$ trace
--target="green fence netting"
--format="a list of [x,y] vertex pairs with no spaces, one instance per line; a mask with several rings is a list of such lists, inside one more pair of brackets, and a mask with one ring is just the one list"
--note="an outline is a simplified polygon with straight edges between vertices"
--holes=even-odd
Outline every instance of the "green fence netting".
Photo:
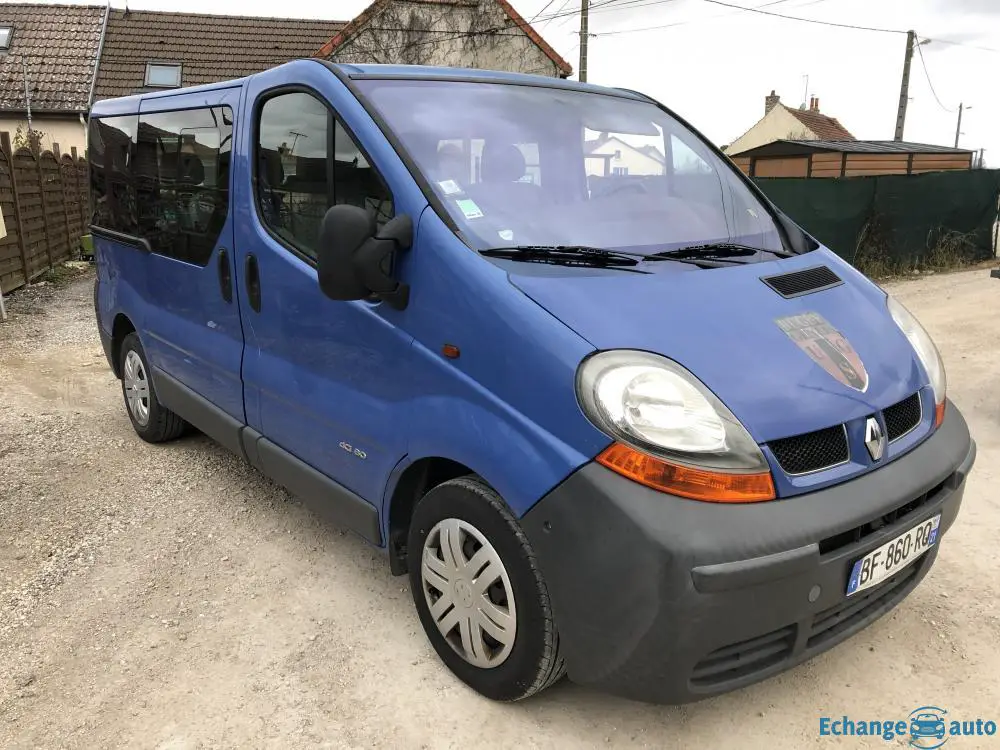
[[1000,170],[939,171],[918,175],[893,175],[831,179],[823,178],[755,178],[756,182],[772,201],[804,228],[836,253],[853,263],[860,241],[877,242],[881,253],[896,264],[914,267],[949,239],[953,248],[958,248],[965,260],[983,260],[993,256],[993,235],[1000,199]]

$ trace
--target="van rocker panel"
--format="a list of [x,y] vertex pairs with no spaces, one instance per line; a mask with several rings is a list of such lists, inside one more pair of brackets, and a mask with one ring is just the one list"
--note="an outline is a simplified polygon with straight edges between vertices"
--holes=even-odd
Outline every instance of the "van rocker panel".
[[382,542],[378,513],[375,507],[356,494],[300,460],[256,431],[244,425],[160,369],[153,368],[153,378],[157,396],[163,404],[217,442],[240,456],[268,477],[288,490],[318,515],[338,526],[350,529],[374,545],[381,546]]

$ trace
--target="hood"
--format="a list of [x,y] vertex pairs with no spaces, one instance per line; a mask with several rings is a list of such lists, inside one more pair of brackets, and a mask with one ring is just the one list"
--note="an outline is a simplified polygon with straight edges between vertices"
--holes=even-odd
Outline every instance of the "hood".
[[[722,400],[759,443],[808,432],[864,416],[902,400],[927,383],[913,348],[887,312],[884,292],[828,250],[821,249],[797,258],[705,270],[691,265],[662,262],[651,275],[623,273],[539,275],[511,273],[511,283],[599,350],[629,348],[657,352],[685,366]],[[759,279],[808,268],[825,264],[844,281],[837,286],[787,299]]]

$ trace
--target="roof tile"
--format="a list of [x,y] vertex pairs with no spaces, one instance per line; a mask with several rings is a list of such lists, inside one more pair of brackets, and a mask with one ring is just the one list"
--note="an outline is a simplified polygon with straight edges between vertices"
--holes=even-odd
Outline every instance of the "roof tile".
[[43,112],[59,111],[87,112],[92,78],[106,8],[96,5],[58,5],[34,3],[5,3],[0,6],[0,25],[12,25],[14,30],[9,49],[0,54],[0,110],[25,111],[25,73],[27,77],[29,100],[32,111]]
[[816,110],[798,109],[786,107],[786,110],[790,113],[819,138],[827,140],[853,140],[854,136],[835,118],[824,115]]
[[344,26],[344,22],[279,18],[261,18],[166,12],[112,10],[102,54],[95,94],[95,100],[130,95],[144,90],[146,63],[151,62],[182,62],[182,86],[192,86],[243,77],[293,59],[311,56],[316,49]]

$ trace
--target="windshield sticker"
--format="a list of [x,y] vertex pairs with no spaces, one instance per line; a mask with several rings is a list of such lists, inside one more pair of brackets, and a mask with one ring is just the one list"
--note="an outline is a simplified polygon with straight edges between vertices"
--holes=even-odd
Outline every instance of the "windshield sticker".
[[485,216],[476,203],[470,199],[461,199],[456,201],[456,204],[467,219],[473,219]]
[[513,241],[514,234],[512,230],[506,229],[508,230],[499,230],[498,234],[500,238],[506,241]]
[[452,195],[461,193],[462,191],[461,187],[453,180],[448,180],[438,181],[439,186],[446,195]]
[[789,338],[805,353],[833,377],[844,385],[862,392],[866,391],[868,386],[868,375],[860,357],[846,338],[825,319],[817,313],[810,312],[776,319],[776,323]]

